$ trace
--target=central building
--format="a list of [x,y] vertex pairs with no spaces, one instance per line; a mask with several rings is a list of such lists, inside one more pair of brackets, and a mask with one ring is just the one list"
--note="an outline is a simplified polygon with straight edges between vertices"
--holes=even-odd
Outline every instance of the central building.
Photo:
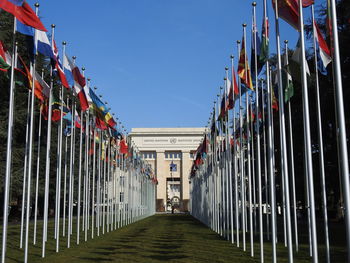
[[132,128],[130,135],[131,139],[141,153],[144,159],[148,161],[152,167],[158,181],[156,196],[156,201],[157,211],[171,211],[172,204],[178,204],[180,211],[188,211],[189,197],[189,176],[195,152],[197,148],[204,136],[205,128]]

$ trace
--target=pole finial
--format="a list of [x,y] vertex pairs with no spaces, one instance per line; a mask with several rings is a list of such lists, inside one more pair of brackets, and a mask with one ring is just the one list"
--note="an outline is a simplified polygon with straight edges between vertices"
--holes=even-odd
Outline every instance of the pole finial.
[[229,68],[227,67],[225,67],[226,72]]
[[234,59],[234,56],[232,55],[229,56],[231,57],[229,58]]
[[255,2],[256,1],[252,2],[252,6],[254,7],[258,4]]
[[237,40],[237,44],[240,44],[242,42],[239,40]]
[[284,40],[284,43],[287,44],[288,42],[288,40]]
[[244,23],[241,25],[245,28],[247,25],[248,24]]
[[86,69],[83,65],[82,67],[82,71],[85,71]]
[[37,1],[34,5],[34,6],[38,8],[40,5]]
[[75,60],[77,57],[76,56],[73,56],[71,57]]
[[64,41],[63,40],[62,45],[67,45],[67,43],[68,42]]
[[51,24],[51,28],[55,28],[57,26],[55,24]]

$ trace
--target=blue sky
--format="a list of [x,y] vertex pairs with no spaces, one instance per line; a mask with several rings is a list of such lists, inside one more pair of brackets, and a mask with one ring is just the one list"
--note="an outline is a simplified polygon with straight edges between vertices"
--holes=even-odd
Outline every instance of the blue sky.
[[[69,56],[77,55],[77,65],[86,67],[86,76],[91,78],[91,85],[98,88],[97,93],[102,95],[117,116],[128,130],[133,127],[200,127],[206,125],[217,93],[220,85],[223,85],[224,67],[230,65],[230,53],[235,55],[235,67],[237,67],[237,56],[236,41],[242,37],[242,22],[247,23],[250,31],[252,10],[251,1],[241,0],[112,0],[98,1],[61,0],[59,1],[40,1],[40,17],[48,29],[52,23],[56,24],[55,38],[61,52],[61,41],[67,41],[67,52]],[[282,21],[281,26],[281,40],[289,38],[291,47],[295,46],[298,33]],[[275,53],[274,18],[270,0],[268,0],[271,32],[270,38],[271,50]],[[261,31],[263,0],[257,1],[258,30]],[[30,5],[36,2],[29,0]],[[247,46],[250,50],[250,39]]]

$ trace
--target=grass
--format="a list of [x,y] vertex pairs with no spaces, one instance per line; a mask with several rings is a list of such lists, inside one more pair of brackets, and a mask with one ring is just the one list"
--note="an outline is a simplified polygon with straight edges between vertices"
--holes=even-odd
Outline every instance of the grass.
[[[161,214],[144,219],[128,226],[124,227],[91,240],[91,231],[88,236],[88,242],[84,242],[84,233],[81,233],[81,244],[76,246],[76,232],[72,235],[71,248],[66,248],[66,238],[60,237],[60,253],[55,253],[55,241],[53,237],[53,222],[50,221],[46,254],[45,259],[41,259],[41,233],[39,232],[38,242],[37,246],[32,246],[32,235],[30,239],[29,262],[70,263],[83,262],[189,262],[260,262],[258,239],[255,235],[255,258],[250,257],[249,235],[247,235],[247,248],[246,252],[227,241],[189,215],[179,214],[172,215],[168,214]],[[19,249],[19,225],[11,225],[9,229],[7,257],[6,262],[23,262],[24,249]],[[343,245],[339,244],[331,248],[332,262],[346,262],[346,251]],[[295,262],[312,262],[308,254],[308,247],[306,242],[300,245],[300,251],[294,254]],[[278,262],[287,262],[287,251],[281,241],[278,245]],[[271,244],[267,242],[264,244],[265,262],[271,262]],[[300,231],[301,235],[300,239],[304,242],[308,234],[301,227]],[[320,246],[320,262],[324,262],[324,248]]]

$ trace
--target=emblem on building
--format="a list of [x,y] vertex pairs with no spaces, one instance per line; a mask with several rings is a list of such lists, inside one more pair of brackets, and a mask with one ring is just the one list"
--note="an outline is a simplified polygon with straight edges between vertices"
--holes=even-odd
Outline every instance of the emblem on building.
[[170,138],[170,143],[172,144],[176,144],[177,140],[176,138]]

